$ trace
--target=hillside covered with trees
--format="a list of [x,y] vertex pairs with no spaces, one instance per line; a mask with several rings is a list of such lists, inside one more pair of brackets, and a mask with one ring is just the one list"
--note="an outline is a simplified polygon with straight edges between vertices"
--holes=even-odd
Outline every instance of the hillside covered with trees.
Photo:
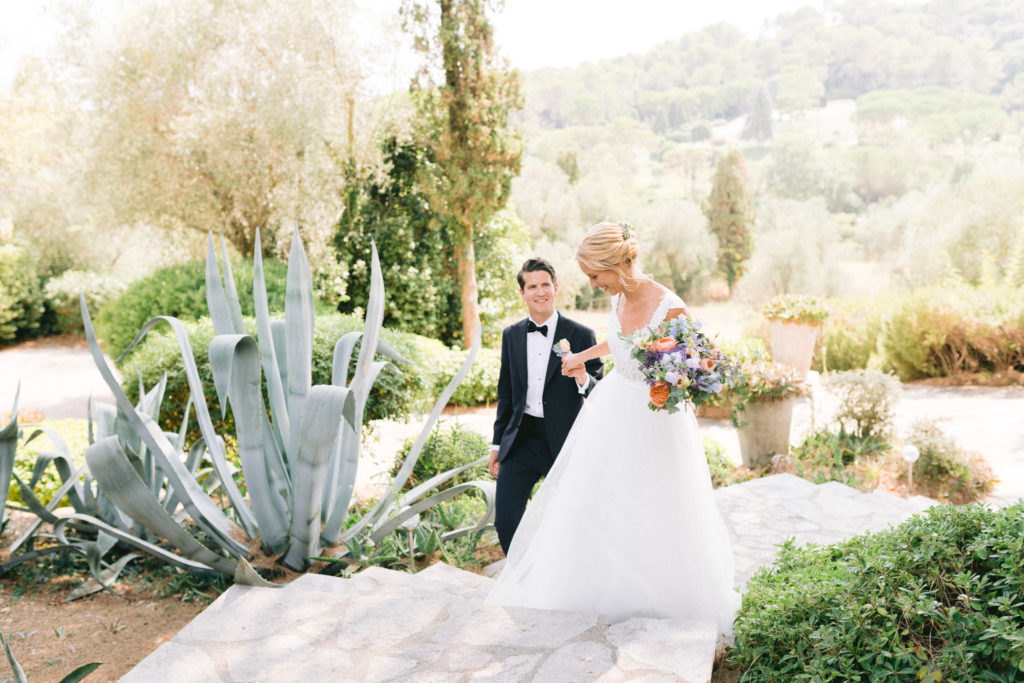
[[976,283],[984,278],[1020,282],[1024,249],[1024,142],[1024,6],[1010,0],[937,1],[924,3],[846,2],[821,10],[809,7],[777,16],[755,40],[727,24],[716,24],[659,45],[648,52],[565,69],[543,69],[525,74],[525,107],[518,118],[528,142],[522,174],[513,187],[512,200],[540,245],[570,261],[570,248],[584,227],[604,218],[625,219],[640,227],[650,246],[647,268],[691,297],[704,297],[716,271],[715,246],[700,205],[709,195],[715,163],[729,148],[740,147],[746,160],[757,213],[754,255],[738,293],[751,298],[795,290],[831,295],[878,289],[888,283],[905,289],[954,276]]

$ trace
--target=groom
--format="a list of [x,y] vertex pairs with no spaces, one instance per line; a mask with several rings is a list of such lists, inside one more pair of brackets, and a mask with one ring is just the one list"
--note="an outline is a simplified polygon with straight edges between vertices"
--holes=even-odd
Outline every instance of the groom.
[[536,482],[550,470],[583,403],[583,399],[602,375],[602,365],[599,359],[592,360],[566,376],[562,374],[560,360],[553,350],[554,345],[564,339],[568,341],[572,352],[584,350],[597,343],[594,331],[557,313],[554,304],[558,289],[554,268],[543,258],[531,258],[524,263],[517,277],[521,296],[527,307],[529,317],[508,327],[503,331],[496,420],[489,462],[490,473],[497,478],[495,526],[502,549],[507,554],[514,534],[524,513],[527,501]]

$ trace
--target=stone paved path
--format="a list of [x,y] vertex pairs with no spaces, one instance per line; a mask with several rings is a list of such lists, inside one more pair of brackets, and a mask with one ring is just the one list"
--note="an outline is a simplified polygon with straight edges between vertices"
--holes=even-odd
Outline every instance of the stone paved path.
[[[484,605],[483,601],[493,580],[441,564],[414,575],[372,568],[349,579],[306,574],[281,590],[233,586],[179,633],[142,662],[121,681],[380,681],[467,681],[480,679],[504,681],[709,681],[718,636],[714,624],[638,618],[611,625],[601,616]],[[757,568],[770,563],[780,543],[793,535],[798,544],[835,542],[868,530],[882,530],[935,503],[923,498],[905,500],[889,494],[865,494],[837,483],[815,485],[792,475],[781,474],[717,490],[716,497],[732,538],[737,567],[736,585],[742,587]]]

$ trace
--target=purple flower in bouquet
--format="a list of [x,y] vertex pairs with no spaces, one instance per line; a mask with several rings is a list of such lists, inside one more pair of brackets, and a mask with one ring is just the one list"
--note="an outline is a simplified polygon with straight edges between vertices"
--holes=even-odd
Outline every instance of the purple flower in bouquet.
[[641,364],[641,371],[650,388],[650,409],[665,410],[670,413],[678,412],[680,403],[688,403],[694,406],[701,405],[734,381],[735,368],[726,356],[700,331],[701,323],[682,316],[673,320],[662,322],[657,328],[641,330],[625,339],[631,342],[632,356]]

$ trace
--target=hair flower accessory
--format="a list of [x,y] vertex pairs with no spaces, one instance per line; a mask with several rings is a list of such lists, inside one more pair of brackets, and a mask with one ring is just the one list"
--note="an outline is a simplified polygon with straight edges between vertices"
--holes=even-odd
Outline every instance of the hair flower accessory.
[[626,241],[631,238],[635,238],[636,236],[635,230],[626,222],[621,222],[620,224],[622,228],[623,234],[623,241]]

